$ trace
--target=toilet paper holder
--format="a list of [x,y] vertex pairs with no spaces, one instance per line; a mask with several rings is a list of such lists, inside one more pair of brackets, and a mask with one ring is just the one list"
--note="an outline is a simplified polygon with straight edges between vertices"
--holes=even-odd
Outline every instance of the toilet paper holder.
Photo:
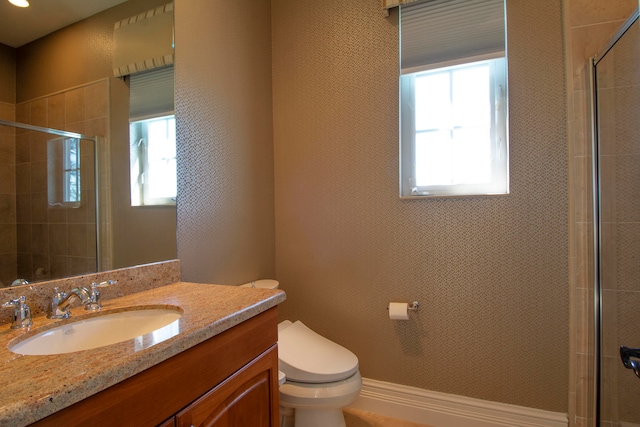
[[[418,301],[412,301],[412,302],[408,304],[407,310],[414,312],[418,311],[420,305]],[[389,310],[389,306],[387,306],[386,309]]]

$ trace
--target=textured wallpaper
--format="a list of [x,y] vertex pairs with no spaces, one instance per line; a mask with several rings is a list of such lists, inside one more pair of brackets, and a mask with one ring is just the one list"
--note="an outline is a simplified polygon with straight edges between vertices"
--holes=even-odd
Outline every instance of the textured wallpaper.
[[[184,280],[240,283],[262,277],[276,277],[288,296],[280,307],[281,317],[302,320],[318,332],[352,350],[359,358],[364,377],[437,391],[561,412],[568,411],[568,223],[566,89],[564,75],[561,0],[530,2],[508,0],[511,194],[505,196],[403,200],[398,199],[398,43],[397,12],[384,19],[378,0],[311,0],[235,1],[222,8],[205,0],[176,0],[176,105],[178,117],[178,251]],[[407,322],[391,322],[386,315],[388,301],[421,301],[420,311]]]
[[[398,43],[397,12],[384,19],[377,1],[351,1],[273,0],[273,71],[276,220],[276,274],[289,298],[281,306],[281,317],[302,320],[320,333],[349,348],[359,357],[362,376],[421,388],[561,412],[567,411],[568,357],[568,208],[565,97],[561,1],[534,2],[508,1],[511,194],[505,196],[403,200],[398,199]],[[389,301],[421,301],[421,311],[405,322],[389,321],[385,307]]]
[[274,277],[274,209],[271,71],[271,30],[269,2],[247,0],[228,2],[223,5],[209,0],[178,0],[175,4],[176,48],[175,89],[178,183],[177,213],[178,217],[178,257],[182,260],[183,280],[230,284],[238,284],[264,277]]

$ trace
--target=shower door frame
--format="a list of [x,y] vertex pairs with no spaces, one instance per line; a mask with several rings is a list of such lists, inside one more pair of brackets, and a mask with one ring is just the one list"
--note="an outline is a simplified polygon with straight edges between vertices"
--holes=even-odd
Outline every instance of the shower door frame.
[[96,268],[97,272],[103,271],[102,264],[100,221],[100,186],[99,179],[100,175],[99,162],[99,148],[98,143],[100,138],[96,136],[89,136],[78,133],[51,128],[47,128],[39,126],[3,120],[0,119],[0,125],[12,127],[25,130],[40,132],[63,137],[80,139],[85,140],[92,141],[94,150],[94,181],[95,203],[96,244]]
[[640,0],[639,5],[610,40],[601,52],[590,60],[589,74],[592,160],[592,177],[593,237],[594,304],[593,308],[594,322],[593,326],[594,358],[592,374],[593,378],[593,409],[592,414],[595,427],[600,426],[602,390],[602,371],[601,367],[602,359],[602,300],[601,267],[601,225],[600,194],[601,196],[600,178],[601,174],[599,157],[600,153],[600,144],[598,120],[597,95],[597,79],[596,68],[598,64],[615,45],[627,31],[640,17]]

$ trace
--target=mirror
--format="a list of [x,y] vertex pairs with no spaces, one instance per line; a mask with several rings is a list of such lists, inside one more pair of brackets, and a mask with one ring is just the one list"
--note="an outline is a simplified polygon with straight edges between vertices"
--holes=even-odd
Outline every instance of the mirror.
[[[123,267],[176,258],[176,206],[150,206],[132,207],[130,202],[128,88],[127,79],[113,77],[113,28],[115,22],[164,5],[168,0],[129,0],[18,48],[0,45],[0,78],[5,82],[14,82],[13,88],[0,88],[0,120],[23,123],[40,128],[36,130],[15,129],[9,126],[0,126],[0,236],[5,243],[0,245],[0,280],[5,287],[19,277],[32,282],[97,271]],[[85,170],[80,171],[83,198],[73,206],[62,207],[48,197],[48,170],[57,169],[47,163],[47,141],[61,137],[42,132],[51,128],[90,137],[97,136],[98,186],[92,185],[92,142],[84,139],[80,146]],[[100,227],[91,220],[98,213]],[[99,191],[99,199],[92,193],[96,187]]]

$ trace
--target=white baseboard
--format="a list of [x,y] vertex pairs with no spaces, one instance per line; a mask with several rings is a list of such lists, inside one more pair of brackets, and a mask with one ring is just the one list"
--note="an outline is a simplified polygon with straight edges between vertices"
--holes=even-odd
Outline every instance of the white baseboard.
[[568,418],[566,414],[513,405],[430,391],[412,387],[363,378],[363,388],[357,400],[348,407],[390,417],[428,425],[434,427],[568,427]]

